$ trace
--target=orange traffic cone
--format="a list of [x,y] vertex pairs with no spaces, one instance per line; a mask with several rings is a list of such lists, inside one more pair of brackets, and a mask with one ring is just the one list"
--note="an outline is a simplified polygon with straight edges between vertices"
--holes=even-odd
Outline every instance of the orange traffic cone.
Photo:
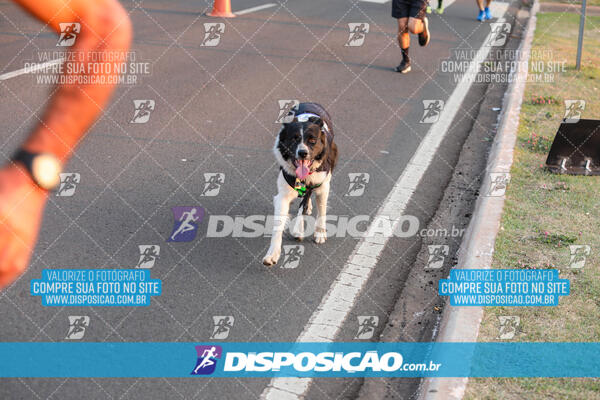
[[230,0],[215,0],[214,3],[212,12],[206,14],[212,17],[231,18],[235,17],[231,10],[231,4]]

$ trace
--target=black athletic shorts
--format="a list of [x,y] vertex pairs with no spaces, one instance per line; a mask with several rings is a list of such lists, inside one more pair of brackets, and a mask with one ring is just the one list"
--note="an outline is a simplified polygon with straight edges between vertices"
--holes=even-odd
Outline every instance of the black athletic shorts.
[[428,2],[427,0],[392,0],[392,17],[398,19],[411,17],[421,19],[425,18],[426,9]]

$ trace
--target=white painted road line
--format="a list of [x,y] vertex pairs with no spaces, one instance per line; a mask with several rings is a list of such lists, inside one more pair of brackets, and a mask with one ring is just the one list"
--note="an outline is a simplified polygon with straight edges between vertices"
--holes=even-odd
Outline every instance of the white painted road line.
[[[445,0],[447,1],[443,1],[442,7],[443,6],[445,10],[446,9],[452,5],[456,0]],[[436,6],[437,8],[437,2],[435,2],[432,0],[430,0],[431,5],[432,3],[432,7],[434,10]]]
[[[375,236],[361,239],[343,268],[298,338],[296,342],[332,342],[349,314],[375,267],[388,239],[382,236]],[[491,47],[485,45],[496,33],[490,32],[484,41],[476,56],[450,96],[437,122],[432,125],[405,169],[378,211],[373,221],[384,218],[396,221],[401,217],[408,203],[432,161],[436,152],[449,130],[450,126],[470,88],[474,79],[470,78],[477,73],[480,64],[486,59]],[[313,378],[273,378],[261,395],[262,400],[297,400],[305,397]],[[508,3],[492,3],[492,12],[499,17],[498,22],[503,21],[503,17],[508,7]],[[398,227],[394,223],[393,230]],[[374,229],[372,224],[368,230]]]
[[236,16],[237,15],[242,15],[254,12],[268,8],[270,8],[278,5],[275,3],[268,3],[263,5],[262,5],[234,12]]
[[54,60],[34,65],[36,66],[30,66],[14,71],[10,72],[0,75],[0,81],[5,80],[25,74],[28,74],[33,72],[37,72],[43,70],[56,64],[61,64],[64,60],[62,57],[58,59]]

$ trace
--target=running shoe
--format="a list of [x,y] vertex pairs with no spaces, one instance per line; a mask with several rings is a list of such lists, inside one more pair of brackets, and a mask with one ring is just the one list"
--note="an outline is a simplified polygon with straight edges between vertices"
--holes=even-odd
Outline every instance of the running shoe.
[[492,18],[492,17],[489,7],[486,7],[484,11],[485,15],[485,19],[487,20],[491,20]]
[[421,46],[425,46],[429,43],[430,39],[430,33],[428,27],[428,18],[424,16],[423,21],[424,27],[422,32],[418,34],[418,39],[420,47]]
[[429,6],[426,7],[426,12],[427,14],[431,14],[432,12],[432,8]]
[[485,19],[485,13],[482,9],[479,13],[478,17],[477,18],[478,21],[484,21]]
[[410,61],[406,62],[407,61],[403,60],[402,61],[395,69],[396,72],[403,73],[407,73],[411,70]]
[[439,14],[443,14],[444,10],[444,7],[439,7],[436,9],[436,13]]

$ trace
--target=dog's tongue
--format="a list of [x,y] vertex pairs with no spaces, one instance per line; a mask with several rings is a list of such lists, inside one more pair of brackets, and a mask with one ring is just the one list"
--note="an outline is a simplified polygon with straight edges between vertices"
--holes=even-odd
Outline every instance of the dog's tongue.
[[298,179],[303,180],[309,175],[309,161],[307,160],[298,160],[298,165],[296,169],[296,175]]

